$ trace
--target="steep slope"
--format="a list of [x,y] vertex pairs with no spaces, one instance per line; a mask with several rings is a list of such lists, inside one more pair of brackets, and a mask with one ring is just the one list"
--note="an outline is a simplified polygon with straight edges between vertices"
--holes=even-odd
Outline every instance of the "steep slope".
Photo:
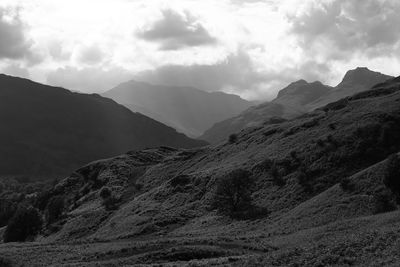
[[121,153],[127,149],[140,149],[163,145],[167,145],[186,148],[204,145],[202,141],[193,140],[158,122],[138,113],[133,112],[109,99],[96,95],[74,93],[64,89],[44,85],[27,80],[4,75],[0,75],[0,122],[1,126],[0,137],[0,175],[27,174],[36,175],[67,174],[81,165],[99,158],[110,157]]
[[[115,188],[118,195],[131,185],[142,184],[141,190],[131,195],[136,197],[128,201],[91,235],[99,239],[119,238],[165,231],[177,234],[187,231],[199,231],[206,235],[210,228],[200,225],[184,226],[197,218],[210,215],[207,209],[217,179],[234,168],[244,168],[250,170],[257,181],[256,190],[253,196],[258,204],[269,209],[271,213],[270,217],[273,221],[289,213],[295,208],[340,182],[342,178],[351,176],[386,158],[390,154],[400,150],[400,104],[400,83],[395,82],[379,89],[351,97],[344,102],[340,101],[301,118],[277,124],[246,129],[238,134],[238,142],[234,144],[226,143],[198,150],[184,151],[165,148],[144,151],[139,153],[129,153],[120,157],[89,165],[78,171],[73,187],[81,188],[90,176]],[[85,220],[78,225],[87,225],[89,216],[82,216],[90,206],[98,212],[102,210],[99,202],[87,202],[74,212],[75,220],[69,227],[73,227],[80,220]],[[274,161],[285,184],[280,186],[276,184],[268,169]],[[360,193],[373,198],[373,190],[378,190],[377,186],[362,186]],[[64,182],[63,187],[70,188],[72,182]],[[318,216],[325,208],[320,209],[314,216]],[[64,188],[63,192],[75,192]],[[348,214],[357,215],[355,210]],[[324,200],[317,200],[323,206]],[[363,214],[372,214],[370,210]],[[335,220],[335,216],[331,216],[330,220]],[[370,180],[373,175],[366,175]],[[64,232],[63,237],[70,235]]]
[[319,82],[308,83],[304,79],[290,84],[279,92],[277,98],[270,102],[268,102],[252,107],[251,107],[237,116],[214,124],[210,129],[206,130],[200,138],[214,144],[225,140],[229,134],[235,133],[247,127],[260,125],[263,123],[270,123],[277,120],[273,118],[279,117],[287,119],[293,118],[306,112],[306,105],[311,102],[316,100],[321,96],[328,93],[332,88]]
[[252,103],[242,99],[239,96],[216,92],[211,93],[189,87],[177,87],[154,85],[142,82],[130,81],[117,86],[102,95],[111,98],[127,107],[133,111],[140,112],[150,117],[177,129],[179,131],[194,137],[201,135],[204,131],[212,126],[216,122],[229,118],[238,114],[252,105]]
[[300,115],[318,108],[347,96],[370,89],[374,85],[385,81],[393,77],[376,72],[371,71],[366,68],[357,68],[346,73],[342,81],[335,87],[331,87],[318,82],[309,83],[304,80],[300,80],[291,84],[283,89],[279,91],[277,98],[270,102],[264,103],[258,106],[250,108],[237,116],[215,124],[199,138],[215,144],[224,140],[231,134],[250,126],[258,125],[275,116],[280,116],[287,119]]
[[[164,147],[132,152],[113,158],[94,162],[83,167],[61,182],[52,190],[51,195],[63,195],[69,205],[69,211],[56,230],[43,238],[44,243],[0,245],[0,252],[17,263],[54,264],[61,261],[60,254],[66,265],[73,264],[77,266],[150,264],[154,263],[177,265],[289,266],[296,263],[303,266],[334,265],[339,266],[348,265],[367,266],[398,262],[400,240],[398,212],[376,214],[382,192],[389,192],[383,181],[387,156],[400,150],[400,77],[376,86],[372,89],[338,101],[298,118],[276,124],[248,128],[240,132],[236,143],[222,143],[216,146],[187,150]],[[263,217],[252,220],[234,220],[216,213],[210,206],[216,183],[223,175],[237,168],[247,169],[255,181],[253,199],[256,204],[269,210]],[[99,193],[101,186],[108,186],[120,200],[118,210],[105,210],[100,201]],[[345,177],[349,180],[346,187],[338,185]],[[276,174],[284,183],[276,183]],[[278,171],[272,172],[272,165]]]

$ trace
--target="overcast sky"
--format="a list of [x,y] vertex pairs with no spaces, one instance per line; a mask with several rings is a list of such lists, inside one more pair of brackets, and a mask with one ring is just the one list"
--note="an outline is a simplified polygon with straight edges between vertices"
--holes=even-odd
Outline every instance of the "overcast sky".
[[319,80],[330,85],[337,85],[346,70],[362,66],[394,76],[400,76],[400,1],[396,0],[309,0],[165,0],[0,0],[0,72],[85,92],[103,92],[122,82],[133,79],[162,84],[193,86],[203,90],[214,91],[220,90],[238,94],[245,98],[262,100],[274,97],[279,90],[290,82],[303,78],[309,81]]

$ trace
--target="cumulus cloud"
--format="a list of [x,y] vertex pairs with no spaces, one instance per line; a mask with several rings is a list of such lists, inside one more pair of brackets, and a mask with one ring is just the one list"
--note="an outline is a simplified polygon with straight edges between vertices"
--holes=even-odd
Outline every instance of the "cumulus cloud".
[[105,70],[98,68],[91,67],[80,69],[73,67],[65,67],[63,68],[59,68],[55,71],[48,74],[47,79],[47,83],[56,86],[60,86],[69,89],[88,93],[93,92],[101,93],[107,90],[111,89],[122,82],[132,79],[132,75],[126,70],[121,68],[114,68],[109,70]]
[[183,14],[180,14],[172,10],[162,10],[162,19],[156,22],[149,28],[137,33],[138,37],[148,41],[156,42],[160,43],[161,50],[178,50],[185,47],[189,47],[209,45],[215,44],[218,41],[208,33],[201,23],[196,20],[188,11]]
[[387,53],[399,44],[400,32],[398,25],[400,25],[400,2],[393,0],[336,0],[332,1],[313,1],[304,11],[297,14],[288,16],[291,26],[291,32],[299,36],[301,46],[305,49],[309,49],[313,47],[320,49],[324,47],[333,51],[326,53],[330,56],[340,58],[346,57],[350,52],[359,52],[367,54],[371,56],[379,56],[383,52]]
[[25,56],[29,55],[30,51],[29,51],[31,44],[27,39],[25,35],[25,25],[21,20],[19,14],[12,10],[0,7],[0,59],[4,58],[13,59],[23,58]]

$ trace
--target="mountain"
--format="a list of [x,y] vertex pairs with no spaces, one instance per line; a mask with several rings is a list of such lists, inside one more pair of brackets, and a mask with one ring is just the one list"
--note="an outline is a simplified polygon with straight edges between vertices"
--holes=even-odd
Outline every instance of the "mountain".
[[164,145],[186,148],[204,145],[205,142],[191,139],[173,129],[143,115],[138,113],[134,113],[113,101],[95,94],[90,95],[86,94],[74,93],[65,89],[53,87],[14,77],[4,75],[0,75],[0,123],[1,127],[0,136],[0,175],[24,174],[37,175],[66,174],[81,165],[99,158],[103,158],[117,155],[129,149],[133,150]]
[[318,108],[347,96],[370,89],[374,85],[385,81],[393,77],[372,71],[366,68],[357,68],[347,72],[342,80],[336,87],[332,87],[325,85],[318,81],[310,83],[304,80],[300,80],[292,83],[278,92],[277,98],[273,100],[248,109],[236,116],[217,123],[207,130],[199,138],[215,144],[224,140],[231,134],[238,132],[246,127],[258,125],[264,122],[267,123],[270,118],[277,116],[287,119],[291,119],[304,113]]
[[[129,152],[117,157],[93,162],[80,168],[55,186],[46,196],[63,197],[69,205],[59,221],[44,228],[44,234],[35,242],[0,244],[0,254],[18,266],[27,263],[34,266],[68,265],[81,266],[132,266],[137,265],[192,266],[368,266],[397,265],[399,257],[400,233],[400,213],[393,202],[395,198],[394,187],[385,181],[392,159],[400,160],[400,138],[400,77],[378,85],[372,89],[334,102],[290,121],[248,128],[238,133],[236,143],[228,142],[196,149],[175,149],[166,147]],[[217,212],[218,206],[211,205],[219,182],[225,179],[226,175],[239,168],[248,172],[255,185],[251,187],[251,198],[261,211],[251,219],[238,219]],[[109,211],[101,200],[100,192],[108,188],[116,198],[118,206]]]
[[193,137],[199,136],[216,122],[229,118],[238,114],[252,105],[252,103],[242,99],[238,96],[219,92],[207,92],[191,87],[178,87],[155,85],[142,82],[132,81],[121,84],[102,95],[112,99],[134,111],[139,112],[174,128],[181,132]]
[[333,89],[332,87],[325,85],[318,81],[310,83],[304,80],[300,80],[290,84],[290,85],[279,91],[277,97],[271,102],[278,103],[286,107],[297,110],[300,114],[308,111],[307,106],[308,104],[321,98],[330,93]]
[[318,99],[307,104],[307,110],[312,110],[316,108],[321,107],[329,103],[350,95],[370,89],[374,85],[385,81],[394,77],[383,74],[379,72],[372,71],[367,68],[363,67],[359,67],[348,71],[345,75],[341,82],[332,90]]

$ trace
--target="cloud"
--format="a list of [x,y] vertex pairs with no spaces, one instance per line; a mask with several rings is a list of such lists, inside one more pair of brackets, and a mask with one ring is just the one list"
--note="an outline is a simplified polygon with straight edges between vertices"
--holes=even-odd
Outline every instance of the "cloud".
[[127,70],[120,68],[115,67],[115,68],[109,70],[105,70],[98,68],[91,67],[80,69],[73,67],[66,67],[62,68],[59,68],[55,71],[49,73],[47,77],[47,83],[56,86],[60,86],[65,88],[88,93],[93,92],[99,93],[111,89],[122,82],[132,79],[132,75]]
[[294,15],[289,15],[288,18],[291,25],[291,32],[300,37],[300,44],[303,48],[309,50],[326,48],[334,51],[325,53],[329,56],[341,59],[346,58],[349,53],[359,52],[372,56],[379,56],[385,53],[390,53],[390,50],[399,45],[400,31],[397,25],[400,25],[400,2],[393,0],[335,0],[333,1],[313,1],[304,11]]
[[30,50],[31,42],[26,39],[25,32],[25,25],[21,20],[18,12],[13,14],[12,10],[0,7],[0,59],[8,58],[9,59],[17,59],[22,58],[30,54]]
[[198,64],[190,65],[166,65],[155,69],[142,72],[134,75],[134,79],[155,84],[160,84],[174,86],[189,86],[208,91],[223,91],[238,94],[248,99],[255,100],[273,99],[276,95],[278,91],[294,81],[301,79],[305,79],[308,81],[314,81],[319,80],[324,82],[328,73],[331,71],[328,63],[321,63],[311,60],[306,60],[298,64],[291,64],[281,68],[273,68],[265,70],[259,70],[253,61],[251,56],[244,49],[240,49],[235,53],[229,55],[226,59],[211,65],[202,65]]
[[14,63],[14,64],[7,65],[6,67],[1,70],[4,73],[9,75],[18,77],[29,78],[29,71],[25,68],[23,67],[19,64]]
[[94,45],[90,46],[85,46],[80,49],[78,56],[78,61],[85,64],[93,65],[99,63],[103,60],[104,54],[102,50],[97,45]]
[[163,16],[161,20],[157,21],[149,28],[137,33],[137,36],[147,41],[156,42],[160,43],[161,50],[178,50],[185,47],[190,47],[216,44],[217,40],[209,34],[207,30],[189,13],[180,14],[172,10],[163,10],[162,13]]
[[190,65],[165,65],[153,70],[145,71],[135,75],[135,79],[152,83],[179,86],[191,86],[208,91],[216,91],[221,90],[227,87],[232,87],[241,88],[250,87],[254,84],[265,79],[255,71],[253,64],[248,54],[243,51],[239,51],[238,53],[230,55],[224,60],[211,65],[202,65],[198,64]]
[[72,53],[68,51],[65,50],[61,41],[59,40],[54,40],[48,43],[48,52],[49,54],[54,60],[59,61],[68,60],[71,56]]

